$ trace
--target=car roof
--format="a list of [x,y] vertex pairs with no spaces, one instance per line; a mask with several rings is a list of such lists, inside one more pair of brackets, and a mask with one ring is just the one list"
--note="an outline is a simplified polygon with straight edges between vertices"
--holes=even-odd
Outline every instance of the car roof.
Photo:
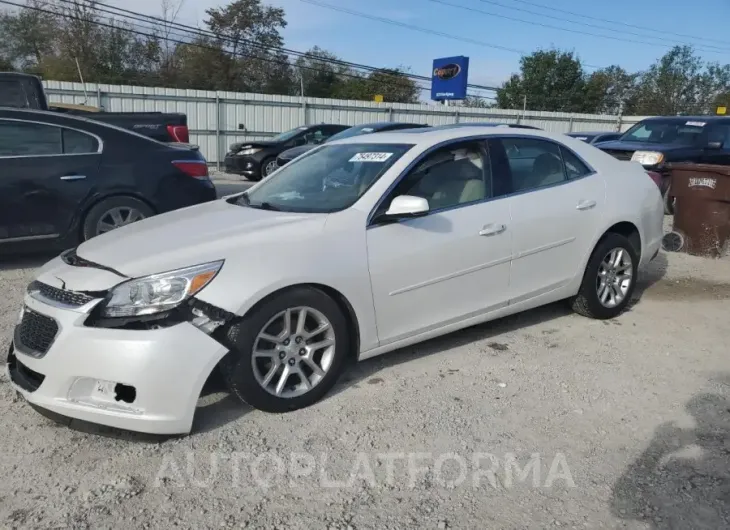
[[434,126],[434,128],[444,129],[455,128],[479,126],[484,127],[500,127],[524,129],[541,130],[537,127],[513,123],[495,122],[461,122],[455,123]]
[[561,133],[552,133],[537,129],[516,129],[479,125],[448,128],[429,127],[380,132],[378,134],[362,135],[334,141],[333,144],[350,143],[397,144],[422,145],[432,145],[447,141],[476,136],[534,136],[540,138],[545,138],[561,142],[565,140],[565,135]]
[[657,116],[644,119],[637,123],[656,121],[701,121],[705,122],[726,121],[730,121],[730,116],[712,115],[702,115],[686,116],[680,115],[682,116]]
[[143,135],[132,130],[123,128],[113,124],[97,121],[93,119],[78,115],[41,110],[27,109],[20,109],[12,107],[4,107],[0,106],[0,119],[9,119],[33,121],[41,120],[47,124],[63,127],[84,129],[84,126],[100,129],[107,129],[137,137],[163,145],[165,144],[154,139]]
[[578,136],[594,136],[610,134],[622,134],[624,133],[613,131],[572,131],[574,132],[565,133],[569,136],[575,137]]

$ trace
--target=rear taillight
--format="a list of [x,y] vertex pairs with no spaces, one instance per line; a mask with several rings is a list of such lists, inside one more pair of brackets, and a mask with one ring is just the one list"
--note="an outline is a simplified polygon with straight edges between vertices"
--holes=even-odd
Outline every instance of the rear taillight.
[[198,179],[208,179],[209,175],[207,163],[204,161],[188,161],[184,160],[182,161],[176,161],[172,162],[174,166],[190,177]]
[[662,185],[662,176],[660,173],[653,171],[646,171],[646,172],[660,189],[661,189]]
[[168,134],[172,141],[182,143],[189,143],[189,131],[187,125],[168,125],[167,128]]

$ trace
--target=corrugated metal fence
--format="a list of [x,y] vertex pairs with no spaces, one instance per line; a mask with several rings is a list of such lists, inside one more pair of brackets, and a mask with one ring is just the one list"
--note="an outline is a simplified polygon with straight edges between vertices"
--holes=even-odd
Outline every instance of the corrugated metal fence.
[[209,162],[216,163],[222,159],[229,145],[234,142],[268,138],[278,133],[304,124],[331,123],[355,124],[383,121],[413,122],[440,125],[458,122],[502,122],[532,125],[548,131],[561,132],[600,130],[612,131],[625,130],[644,117],[581,114],[495,109],[487,109],[419,104],[381,103],[375,102],[243,93],[188,90],[166,88],[44,81],[50,101],[98,106],[109,112],[177,112],[187,114],[191,143],[198,144]]

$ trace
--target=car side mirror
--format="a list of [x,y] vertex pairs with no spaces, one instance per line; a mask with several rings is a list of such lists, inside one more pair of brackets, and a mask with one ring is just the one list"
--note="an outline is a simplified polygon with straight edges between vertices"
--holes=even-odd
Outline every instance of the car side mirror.
[[394,219],[401,218],[417,217],[428,214],[430,208],[427,199],[421,197],[405,195],[401,195],[394,198],[384,215],[388,218]]
[[707,145],[707,149],[713,150],[722,149],[723,145],[723,142],[719,141],[709,141]]

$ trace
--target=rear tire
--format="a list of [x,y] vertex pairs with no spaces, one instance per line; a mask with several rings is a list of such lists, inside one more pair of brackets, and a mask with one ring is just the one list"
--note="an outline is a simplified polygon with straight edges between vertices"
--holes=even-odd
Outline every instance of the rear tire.
[[570,300],[572,308],[575,312],[583,316],[596,319],[609,319],[618,316],[628,305],[635,289],[639,259],[637,252],[627,238],[615,233],[607,233],[597,245],[589,259],[578,295]]
[[[307,407],[319,401],[334,385],[344,369],[350,345],[350,332],[347,321],[337,303],[322,291],[314,288],[302,287],[283,292],[264,302],[251,313],[232,325],[227,332],[226,339],[230,351],[221,361],[219,366],[227,386],[231,392],[254,408],[268,412],[280,413]],[[304,324],[299,327],[302,313]]]
[[84,219],[82,227],[82,239],[85,241],[103,233],[154,215],[152,208],[139,199],[127,196],[118,196],[102,200],[88,211]]

